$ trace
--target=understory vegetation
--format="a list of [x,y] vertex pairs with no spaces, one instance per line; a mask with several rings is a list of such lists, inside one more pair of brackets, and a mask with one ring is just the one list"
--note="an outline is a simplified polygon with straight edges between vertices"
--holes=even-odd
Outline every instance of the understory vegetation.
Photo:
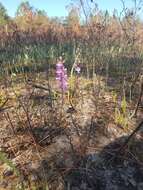
[[131,7],[127,6],[126,1],[121,0],[122,12],[115,10],[112,14],[107,11],[101,11],[95,1],[79,0],[68,6],[68,16],[63,18],[49,18],[45,11],[32,7],[28,1],[22,2],[17,9],[15,17],[11,18],[8,14],[4,6],[0,3],[0,113],[0,189],[33,190],[126,190],[143,190],[143,136],[142,132],[143,118],[143,25],[142,16],[143,0],[135,0],[131,1]]

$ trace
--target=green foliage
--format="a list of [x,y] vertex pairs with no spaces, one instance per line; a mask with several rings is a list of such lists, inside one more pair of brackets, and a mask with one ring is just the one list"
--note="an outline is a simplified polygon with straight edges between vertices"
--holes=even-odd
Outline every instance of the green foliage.
[[41,16],[46,17],[47,15],[46,11],[37,9],[36,11],[38,16]]
[[118,108],[115,108],[115,123],[122,126],[124,128],[126,128],[128,125],[128,118],[122,114]]
[[128,120],[127,107],[127,103],[125,95],[124,96],[122,100],[121,99],[121,103],[119,107],[118,108],[117,97],[116,93],[113,97],[114,103],[116,104],[115,111],[115,123],[119,125],[120,125],[125,128],[128,127]]
[[0,152],[0,160],[5,163],[11,168],[12,168],[16,175],[19,176],[20,175],[19,172],[14,165],[9,159],[7,159],[6,155],[4,153]]
[[68,82],[69,86],[69,90],[70,92],[74,92],[75,90],[76,76],[73,76],[73,75],[69,77]]
[[77,7],[72,7],[74,6],[70,7],[69,8],[69,13],[65,21],[65,24],[71,26],[75,27],[73,26],[78,25],[79,25],[80,21],[79,13]]
[[0,4],[0,25],[4,25],[8,22],[9,18],[7,14],[7,12],[5,8],[2,4],[1,2]]
[[121,107],[123,115],[126,115],[127,109],[127,103],[125,95],[124,95],[122,100],[121,103]]
[[113,103],[114,102],[116,105],[117,101],[117,93],[116,92],[112,92]]
[[16,16],[23,16],[27,15],[28,12],[33,10],[33,8],[28,1],[24,1],[22,2],[21,2],[17,9],[16,14]]
[[5,101],[4,95],[1,93],[0,94],[0,107]]

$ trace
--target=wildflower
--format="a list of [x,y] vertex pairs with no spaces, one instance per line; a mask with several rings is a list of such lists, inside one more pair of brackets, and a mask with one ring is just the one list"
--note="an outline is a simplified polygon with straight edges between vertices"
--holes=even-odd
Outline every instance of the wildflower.
[[12,73],[11,77],[12,75],[12,77],[16,77],[16,73]]
[[75,54],[75,61],[73,67],[77,73],[78,74],[80,74],[81,70],[80,65],[80,59],[81,55],[80,50],[81,49],[77,48]]
[[63,62],[62,57],[60,57],[58,63],[56,65],[56,80],[60,81],[59,82],[59,87],[62,91],[66,91],[67,89],[67,70],[64,66],[64,60]]
[[74,69],[75,67],[75,71],[79,74],[80,74],[81,69],[79,65],[75,64]]

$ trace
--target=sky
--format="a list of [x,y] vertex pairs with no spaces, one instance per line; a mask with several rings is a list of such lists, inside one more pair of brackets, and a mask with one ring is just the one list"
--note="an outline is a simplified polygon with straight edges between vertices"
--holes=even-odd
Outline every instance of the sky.
[[[69,0],[28,0],[30,4],[31,5],[35,7],[36,8],[41,9],[46,11],[48,16],[66,16],[67,14],[66,8],[65,7],[70,4],[71,1]],[[4,5],[7,10],[9,15],[13,17],[14,16],[18,6],[22,1],[23,0],[0,0],[0,2]]]
[[[36,8],[41,9],[46,11],[48,16],[52,17],[56,16],[60,17],[63,16],[67,16],[68,12],[67,8],[66,8],[69,4],[73,2],[73,0],[29,0],[29,3]],[[103,10],[107,10],[111,13],[114,9],[116,9],[120,12],[122,9],[122,5],[121,0],[94,0],[92,1],[97,2],[99,8]],[[4,5],[8,12],[9,16],[14,16],[18,6],[22,1],[23,0],[0,0],[0,2]],[[132,0],[125,0],[127,6],[131,7],[134,4],[130,3],[133,1]]]

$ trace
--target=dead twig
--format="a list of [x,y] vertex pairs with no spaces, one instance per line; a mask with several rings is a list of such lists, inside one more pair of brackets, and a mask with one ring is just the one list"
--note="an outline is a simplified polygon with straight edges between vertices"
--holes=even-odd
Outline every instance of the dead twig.
[[140,92],[136,106],[134,111],[130,118],[131,118],[137,115],[138,110],[141,100],[141,99],[143,95],[143,83],[142,81]]
[[40,85],[34,84],[32,84],[32,87],[43,90],[49,91],[50,89]]
[[141,121],[137,127],[135,129],[128,137],[124,143],[120,148],[118,154],[122,152],[123,149],[124,151],[124,149],[128,144],[129,142],[136,133],[140,130],[143,125],[143,121]]
[[133,81],[132,82],[132,83],[130,87],[130,99],[132,99],[133,89],[134,91],[135,85],[137,82],[140,76],[140,72],[138,72]]
[[13,123],[8,112],[6,114],[4,113],[6,119],[10,125],[13,133],[15,136],[16,134]]
[[10,99],[7,98],[0,107],[0,111],[2,111],[3,110],[5,105],[8,101]]

